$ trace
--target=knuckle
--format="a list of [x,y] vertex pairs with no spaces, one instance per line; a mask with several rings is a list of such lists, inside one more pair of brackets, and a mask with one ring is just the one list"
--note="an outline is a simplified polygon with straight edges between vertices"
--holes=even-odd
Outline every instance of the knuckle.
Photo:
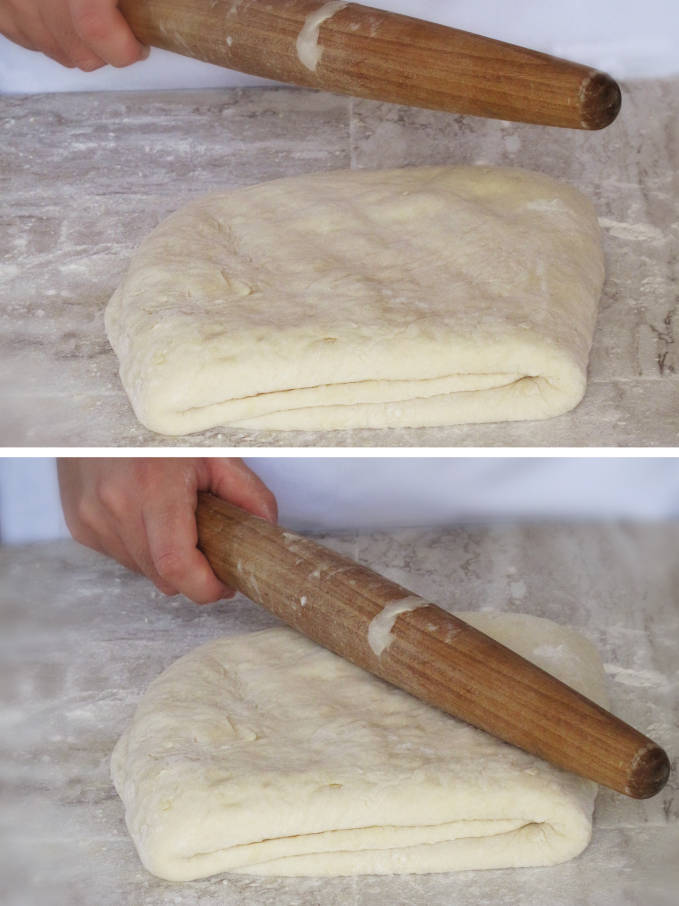
[[101,13],[97,4],[87,3],[82,3],[73,12],[73,23],[77,32],[84,40],[97,42],[106,38],[109,31],[109,26],[106,19]]
[[92,504],[90,500],[86,498],[82,498],[76,504],[73,516],[71,519],[72,525],[67,523],[75,539],[80,541],[82,536],[87,533],[87,529],[93,529],[96,525],[96,509]]
[[120,488],[116,482],[111,480],[106,476],[100,480],[97,486],[97,495],[103,507],[116,517],[121,516],[126,509],[125,503]]
[[92,57],[74,61],[73,65],[77,68],[84,72],[91,72],[99,68],[104,64],[97,58]]
[[115,68],[123,68],[133,64],[140,59],[140,55],[134,47],[133,49],[121,51],[118,58],[110,63]]
[[191,597],[194,602],[201,605],[215,603],[221,599],[222,595],[214,592],[209,592],[204,590],[192,594]]
[[162,470],[162,461],[152,459],[148,460],[140,459],[134,465],[134,482],[140,489],[141,494],[145,499],[151,494],[155,493],[159,487],[162,487],[162,477],[160,473]]
[[70,534],[75,541],[81,544],[85,543],[86,530],[80,518],[77,513],[66,513],[64,514],[66,525]]
[[75,64],[64,54],[60,50],[56,49],[50,52],[47,51],[45,52],[47,56],[54,60],[62,66],[66,68],[71,69],[75,68]]
[[185,570],[186,559],[179,549],[173,547],[160,550],[154,558],[154,565],[158,574],[162,580],[169,583],[173,583],[182,578],[184,574]]

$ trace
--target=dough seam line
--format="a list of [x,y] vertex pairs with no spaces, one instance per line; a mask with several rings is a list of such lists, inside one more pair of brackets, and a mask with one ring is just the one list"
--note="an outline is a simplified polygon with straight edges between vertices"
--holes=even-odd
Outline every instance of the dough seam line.
[[[376,379],[372,378],[354,381],[348,381],[332,384],[309,385],[262,392],[241,397],[231,397],[227,399],[179,410],[183,414],[198,412],[227,403],[257,399],[277,394],[284,394],[324,388],[337,388],[353,386],[371,382],[391,384],[403,382],[403,379],[393,378],[384,378]],[[538,386],[538,381],[542,380],[553,386],[549,379],[541,375],[524,375],[505,384],[499,384],[483,389],[487,393],[508,388],[525,380],[532,380]],[[311,407],[307,404],[291,407],[285,410],[270,410],[269,414],[308,408],[323,408],[327,406],[340,407],[370,405],[375,405],[374,401],[367,400],[362,402],[352,403],[321,403]],[[396,405],[419,399],[429,399],[435,396],[459,395],[480,392],[475,390],[462,390],[433,393],[427,396],[412,396],[390,401],[388,404]],[[433,378],[417,379],[419,383],[463,376],[488,376],[496,372],[460,372]],[[232,423],[237,424],[239,418]]]
[[[467,824],[482,824],[503,823],[514,819],[508,818],[480,819],[459,819],[455,821],[432,824],[370,825],[351,826],[297,834],[284,835],[259,839],[241,843],[234,846],[220,848],[198,852],[191,856],[181,857],[189,861],[195,858],[210,856],[223,852],[266,843],[297,839],[301,837],[306,839],[322,835],[356,831],[385,830],[418,830],[443,828],[452,823],[458,823],[463,820]],[[527,827],[541,827],[547,822],[556,834],[560,833],[551,822],[528,820],[514,828],[495,834],[485,835],[495,838],[517,833]],[[402,850],[425,846],[435,846],[444,841],[410,843],[400,846],[389,846],[389,850]],[[384,846],[368,847],[362,846],[357,849],[336,850],[339,852],[377,852],[386,850]],[[474,833],[454,838],[452,840],[463,840],[475,837]],[[286,858],[285,855],[267,860],[267,864]],[[304,855],[319,854],[326,851],[320,849],[317,853],[304,853]]]

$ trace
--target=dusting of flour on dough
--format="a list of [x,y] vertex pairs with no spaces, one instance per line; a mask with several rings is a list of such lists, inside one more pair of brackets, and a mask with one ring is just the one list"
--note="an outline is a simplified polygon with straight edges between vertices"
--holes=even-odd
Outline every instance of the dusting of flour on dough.
[[323,48],[318,46],[319,31],[321,24],[348,5],[344,0],[332,0],[307,16],[296,42],[297,57],[308,70],[315,72],[323,52]]
[[542,657],[547,659],[562,660],[566,658],[568,654],[565,644],[555,645],[543,644],[533,648],[533,655],[537,657]]
[[371,621],[368,628],[368,644],[377,657],[380,657],[384,650],[389,647],[394,637],[391,631],[398,616],[402,613],[411,611],[424,606],[429,606],[429,602],[425,601],[417,596],[413,595],[390,603],[383,608]]

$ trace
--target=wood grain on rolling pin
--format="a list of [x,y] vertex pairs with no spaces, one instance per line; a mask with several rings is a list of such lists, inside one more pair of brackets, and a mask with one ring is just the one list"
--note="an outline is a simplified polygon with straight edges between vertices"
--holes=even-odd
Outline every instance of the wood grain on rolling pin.
[[212,496],[200,494],[197,512],[199,544],[219,578],[260,604],[310,638],[365,669],[441,709],[550,762],[635,798],[651,797],[662,788],[670,772],[667,756],[655,743],[547,673],[439,607],[378,574],[308,539],[266,522]]
[[401,104],[479,116],[582,129],[599,129],[611,123],[620,109],[620,90],[606,73],[531,50],[429,22],[352,3],[293,0],[122,0],[119,6],[138,38],[144,43],[243,72],[304,86]]

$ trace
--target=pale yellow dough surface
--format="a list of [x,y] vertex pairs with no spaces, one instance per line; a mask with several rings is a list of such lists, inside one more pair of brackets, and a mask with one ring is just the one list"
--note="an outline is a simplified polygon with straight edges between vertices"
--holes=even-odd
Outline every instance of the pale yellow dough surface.
[[[284,628],[215,640],[179,659],[151,684],[112,756],[112,778],[124,804],[128,828],[146,869],[169,880],[187,880],[224,872],[278,875],[317,875],[415,873],[554,864],[576,856],[589,843],[596,784],[563,771],[440,712],[341,659],[292,630]],[[594,648],[576,632],[537,617],[471,612],[461,617],[605,705],[603,667]]]
[[584,394],[588,359],[604,273],[599,227],[591,203],[572,187],[535,172],[478,166],[413,168],[381,171],[336,171],[280,180],[201,198],[167,218],[143,241],[106,310],[106,331],[120,362],[120,376],[139,420],[151,430],[176,436],[226,424],[250,428],[319,430],[360,427],[428,426],[551,417],[573,408]]

